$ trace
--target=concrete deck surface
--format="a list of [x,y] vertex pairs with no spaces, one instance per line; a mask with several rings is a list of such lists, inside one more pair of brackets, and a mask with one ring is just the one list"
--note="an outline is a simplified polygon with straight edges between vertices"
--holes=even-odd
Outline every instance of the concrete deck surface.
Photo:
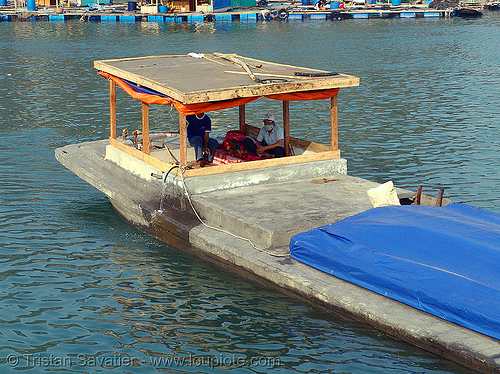
[[[164,183],[151,177],[147,164],[136,164],[137,173],[132,173],[103,158],[108,142],[104,140],[59,148],[55,152],[57,160],[80,177],[106,194],[117,211],[128,221],[159,238],[248,277],[260,279],[301,296],[312,302],[321,304],[330,310],[371,326],[396,338],[405,341],[482,373],[500,373],[500,341],[491,338],[448,322],[319,271],[288,257],[278,257],[256,249],[248,242],[201,224],[192,213],[175,209],[158,209]],[[270,252],[282,254],[286,252],[289,238],[298,230],[305,231],[314,225],[319,226],[371,208],[365,189],[378,184],[339,173],[335,174],[333,170],[342,170],[342,166],[329,169],[327,164],[292,170],[270,168],[266,171],[244,171],[234,180],[223,174],[199,177],[186,185],[191,192],[194,205],[209,224],[242,234],[263,246],[280,247]],[[311,183],[312,179],[323,177],[340,179],[322,184]],[[208,187],[207,182],[217,183],[225,188],[222,192]]]
[[224,227],[232,232],[252,239],[256,245],[264,248],[288,246],[291,236],[319,226],[325,225],[372,208],[371,203],[365,191],[380,184],[342,174],[328,175],[328,179],[339,179],[322,183],[312,183],[318,179],[305,179],[252,185],[226,190],[217,190],[200,194],[194,195],[193,199],[196,208],[209,224]]

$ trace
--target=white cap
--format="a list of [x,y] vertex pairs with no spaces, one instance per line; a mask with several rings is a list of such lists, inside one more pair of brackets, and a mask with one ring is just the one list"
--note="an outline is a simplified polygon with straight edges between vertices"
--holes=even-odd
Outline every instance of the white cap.
[[275,119],[274,115],[270,114],[266,114],[264,117],[264,120],[262,121],[270,121],[274,122],[275,120]]

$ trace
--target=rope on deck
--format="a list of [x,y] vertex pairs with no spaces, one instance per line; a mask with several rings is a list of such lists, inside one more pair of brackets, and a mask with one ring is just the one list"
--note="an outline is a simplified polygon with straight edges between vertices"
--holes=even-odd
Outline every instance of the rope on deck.
[[[289,253],[283,254],[279,254],[273,253],[267,250],[267,248],[261,248],[255,245],[251,239],[235,234],[219,227],[212,226],[203,221],[203,220],[200,216],[195,208],[191,199],[190,194],[185,183],[185,179],[183,175],[185,171],[185,166],[179,166],[181,173],[181,178],[186,196],[187,196],[189,203],[199,221],[206,227],[220,232],[228,234],[234,237],[248,242],[255,249],[259,251],[267,254],[274,257],[289,257],[290,255]],[[164,181],[167,179],[165,177]]]

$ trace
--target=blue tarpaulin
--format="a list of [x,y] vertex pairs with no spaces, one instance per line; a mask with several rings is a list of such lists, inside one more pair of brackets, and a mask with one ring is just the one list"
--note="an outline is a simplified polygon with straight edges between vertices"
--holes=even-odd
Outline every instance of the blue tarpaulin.
[[290,242],[291,257],[324,272],[441,318],[500,340],[500,214],[462,204],[451,204],[445,207],[413,206],[391,206],[372,209],[338,222],[295,235]]

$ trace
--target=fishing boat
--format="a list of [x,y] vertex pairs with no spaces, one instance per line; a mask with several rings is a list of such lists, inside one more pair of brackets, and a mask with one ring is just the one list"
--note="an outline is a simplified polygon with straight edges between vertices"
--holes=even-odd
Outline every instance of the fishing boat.
[[[269,282],[336,312],[481,372],[500,371],[500,342],[488,329],[481,329],[496,318],[481,321],[482,325],[476,330],[471,325],[433,314],[443,310],[441,303],[437,308],[425,309],[418,303],[423,292],[418,278],[433,279],[435,272],[417,278],[417,284],[410,284],[404,274],[419,274],[421,267],[437,272],[449,283],[453,274],[434,262],[437,250],[428,243],[414,243],[416,249],[427,245],[427,259],[411,257],[420,252],[411,251],[405,257],[377,248],[376,250],[359,250],[373,244],[356,241],[354,238],[363,236],[346,230],[346,224],[364,231],[368,221],[373,223],[368,232],[375,232],[383,247],[395,240],[392,232],[396,232],[400,242],[408,227],[418,226],[411,237],[403,237],[412,241],[428,236],[434,226],[446,227],[432,242],[444,242],[454,221],[474,221],[483,233],[486,227],[495,239],[498,218],[449,203],[451,201],[424,193],[392,188],[382,194],[389,207],[374,208],[371,192],[386,191],[380,187],[386,186],[369,180],[347,175],[347,161],[342,158],[338,145],[338,90],[358,86],[360,81],[358,77],[332,71],[287,65],[226,53],[144,57],[95,61],[93,66],[109,82],[110,138],[56,148],[55,157],[67,168],[108,196],[114,208],[126,221],[174,246],[191,252],[252,279]],[[238,108],[232,132],[246,138],[255,138],[260,128],[247,124],[246,107],[255,100],[277,100],[282,103],[285,157],[264,159],[249,156],[226,134],[218,143],[226,146],[217,148],[214,167],[195,168],[195,153],[188,143],[186,115]],[[331,136],[327,145],[290,136],[290,106],[304,100],[329,100],[330,120],[327,127]],[[127,118],[117,119],[117,86],[141,103],[142,120],[140,124],[131,123]],[[180,116],[168,129],[158,128],[150,121],[150,105],[171,105]],[[375,263],[386,264],[390,274],[403,274],[393,292],[395,296],[384,295],[384,285],[394,283],[384,277],[384,271],[370,274],[373,253],[378,253]],[[439,297],[426,299],[426,305],[438,301]],[[340,230],[324,226],[339,223]],[[460,277],[471,282],[463,284],[477,283],[469,277]],[[380,235],[382,225],[389,236]],[[329,246],[342,249],[329,253]],[[473,226],[459,228],[465,233]],[[408,225],[394,229],[396,223]],[[414,212],[411,206],[418,206],[420,211]],[[489,241],[478,246],[481,248],[489,245]],[[337,258],[345,258],[347,262],[336,261]],[[368,284],[370,279],[380,287]]]

